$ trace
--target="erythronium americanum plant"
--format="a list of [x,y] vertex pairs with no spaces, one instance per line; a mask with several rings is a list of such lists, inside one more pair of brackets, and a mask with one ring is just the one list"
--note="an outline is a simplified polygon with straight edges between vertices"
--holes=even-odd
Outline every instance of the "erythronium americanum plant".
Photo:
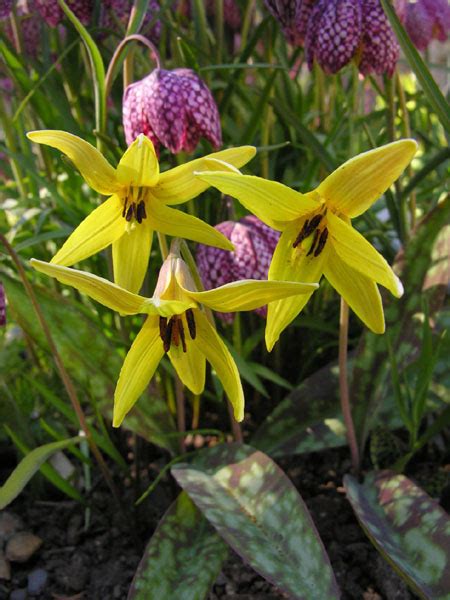
[[[379,196],[387,190],[413,158],[417,148],[415,140],[405,139],[361,154],[349,160],[332,173],[314,190],[306,194],[299,193],[282,184],[257,177],[225,172],[197,173],[198,177],[237,199],[269,226],[282,232],[269,269],[268,279],[317,282],[323,274],[365,324],[376,333],[383,333],[385,328],[381,298],[377,284],[384,285],[396,298],[403,294],[402,284],[385,260],[366,239],[352,227],[351,220],[365,212]],[[302,311],[312,293],[269,303],[266,331],[266,345],[270,351],[284,329]]]
[[114,279],[117,284],[132,292],[139,292],[147,269],[154,231],[232,250],[233,246],[224,236],[211,226],[195,217],[171,208],[171,206],[183,203],[195,197],[210,185],[193,176],[194,171],[208,169],[207,157],[221,161],[212,163],[214,170],[227,167],[227,163],[236,167],[243,166],[255,155],[255,148],[248,146],[228,149],[197,159],[160,174],[158,161],[152,142],[143,134],[139,135],[125,152],[116,168],[112,167],[99,151],[87,142],[76,136],[63,131],[44,130],[31,132],[27,134],[32,141],[50,146],[63,152],[74,163],[89,186],[100,194],[109,196],[104,202],[92,211],[70,236],[51,262],[65,266],[70,266],[102,250],[112,244]]
[[317,284],[306,283],[244,280],[228,284],[212,290],[198,292],[187,265],[177,253],[177,244],[173,243],[171,252],[163,263],[152,298],[146,298],[130,292],[104,279],[88,273],[32,259],[31,263],[34,268],[66,284],[70,285],[123,315],[148,314],[147,319],[132,345],[123,365],[115,392],[113,426],[118,427],[146,387],[163,356],[167,353],[172,364],[183,383],[195,394],[201,394],[205,386],[205,368],[207,359],[215,370],[233,407],[235,419],[240,422],[244,416],[244,397],[238,371],[234,361],[226,347],[202,309],[201,304],[217,311],[231,311],[252,310],[272,301],[292,295],[309,293],[316,288]]

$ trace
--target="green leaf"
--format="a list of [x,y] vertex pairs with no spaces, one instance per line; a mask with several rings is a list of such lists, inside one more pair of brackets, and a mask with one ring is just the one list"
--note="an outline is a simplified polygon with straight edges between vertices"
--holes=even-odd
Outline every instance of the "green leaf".
[[248,446],[237,444],[225,444],[204,450],[189,464],[178,464],[171,469],[174,477],[220,534],[236,552],[242,556],[255,570],[294,599],[323,599],[332,600],[340,596],[327,555],[306,507],[296,489],[281,469],[266,455]]
[[147,600],[151,598],[178,600],[202,600],[207,597],[209,591],[219,573],[228,553],[227,547],[208,522],[183,491],[164,515],[146,548],[133,580],[128,596],[128,600]]
[[[43,445],[30,451],[21,461],[0,489],[0,511],[8,505],[19,495],[32,477],[42,466],[44,462],[56,452],[66,448],[70,445],[78,442],[83,438],[79,437],[75,437],[68,439]],[[6,426],[5,427],[9,435],[13,438],[11,430]]]
[[356,479],[347,475],[344,480],[347,496],[357,517],[370,540],[406,581],[416,593],[423,598],[437,600],[448,600],[450,596],[450,518],[443,509],[421,489],[404,476],[387,471],[370,474],[362,485]]
[[389,0],[381,0],[381,3],[395,33],[408,63],[418,79],[429,102],[435,111],[442,125],[448,133],[450,131],[450,114],[448,104],[419,53],[415,48],[411,41],[409,36],[400,22],[392,5]]
[[275,457],[314,451],[326,448],[339,446],[346,444],[345,429],[341,421],[336,418],[340,415],[339,402],[338,366],[334,364],[322,368],[304,381],[285,398],[274,410],[256,432],[251,440],[251,444],[257,448]]

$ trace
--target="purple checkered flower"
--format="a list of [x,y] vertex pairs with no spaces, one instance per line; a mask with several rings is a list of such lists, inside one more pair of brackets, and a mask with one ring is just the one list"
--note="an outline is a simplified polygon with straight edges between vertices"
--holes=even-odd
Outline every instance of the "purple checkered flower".
[[[120,23],[125,30],[127,26],[133,4],[133,0],[104,0],[101,4],[101,10],[100,23],[102,28],[113,30],[117,29],[117,23]],[[153,20],[160,10],[159,4],[157,0],[150,0],[149,5],[140,32],[143,35],[148,37],[156,44],[159,42],[161,33],[161,23],[159,19]]]
[[418,2],[407,6],[405,21],[404,25],[414,45],[420,50],[425,50],[433,38],[445,43],[450,27],[450,7],[447,0],[418,0]]
[[303,45],[306,34],[308,21],[313,9],[316,0],[265,0],[265,4],[273,16],[280,22],[284,34],[288,42],[293,45],[299,46]]
[[11,11],[12,7],[12,0],[0,0],[0,19],[4,19],[8,17]]
[[3,284],[0,281],[0,327],[4,327],[6,324],[6,298]]
[[[20,33],[25,52],[28,56],[35,57],[37,56],[41,38],[40,18],[32,8],[31,2],[21,1],[23,2],[17,2],[17,7],[16,11],[18,18],[18,25],[20,29]],[[5,28],[5,32],[7,36],[13,44],[16,43],[11,24],[7,21]]]
[[[64,14],[59,5],[57,0],[32,0],[32,3],[41,16],[50,27],[55,27],[60,23],[63,18]],[[65,0],[68,6],[82,23],[86,26],[90,22],[94,6],[94,0]]]
[[[212,289],[231,282],[244,279],[254,279],[263,280],[267,279],[268,272],[273,253],[279,239],[279,232],[270,228],[253,215],[249,215],[237,222],[231,221],[224,221],[215,227],[235,245],[235,251],[231,252],[210,246],[198,245],[196,256],[198,267],[205,289]],[[234,318],[234,313],[218,313],[219,318],[226,323],[231,323]],[[254,310],[260,316],[265,317],[267,313],[267,306]]]
[[220,119],[217,107],[210,91],[203,81],[191,69],[177,69],[170,71],[158,68],[142,80],[132,84],[126,88],[123,101],[123,121],[126,141],[129,146],[139,134],[143,133],[151,139],[157,150],[160,143],[174,153],[182,151],[193,152],[201,137],[207,138],[216,149],[222,145]]
[[[240,9],[238,5],[235,0],[224,0],[223,5],[223,16],[225,24],[232,30],[235,31],[239,30],[242,22]],[[206,9],[208,16],[213,17],[215,13],[215,0],[206,0]]]
[[335,73],[355,58],[358,63],[361,73],[366,74],[374,72],[378,74],[385,73],[392,75],[399,53],[399,45],[385,15],[379,0],[319,0],[315,5],[309,19],[305,45],[308,64],[311,69],[315,59],[326,73]]

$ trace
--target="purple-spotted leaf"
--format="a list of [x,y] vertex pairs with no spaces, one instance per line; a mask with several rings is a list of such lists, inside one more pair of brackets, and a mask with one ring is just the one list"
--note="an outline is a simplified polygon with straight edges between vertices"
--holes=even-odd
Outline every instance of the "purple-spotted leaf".
[[171,469],[174,477],[230,546],[259,573],[295,600],[331,600],[339,598],[339,591],[327,555],[306,507],[296,489],[281,469],[266,455],[251,447],[238,444],[224,444],[203,451],[190,463],[179,463]]
[[146,548],[133,580],[128,596],[128,600],[168,599],[173,600],[201,600],[205,598],[218,575],[227,556],[228,550],[226,545],[186,494],[182,492],[164,515]]
[[448,600],[450,596],[450,519],[447,513],[421,489],[403,475],[388,471],[370,473],[362,485],[349,475],[343,479],[348,498],[364,530],[373,543],[406,581],[421,597],[436,600]]

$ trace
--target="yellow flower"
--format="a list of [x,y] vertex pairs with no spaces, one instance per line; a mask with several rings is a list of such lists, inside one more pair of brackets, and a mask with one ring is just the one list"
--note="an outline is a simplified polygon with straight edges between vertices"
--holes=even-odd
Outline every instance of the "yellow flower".
[[78,169],[88,185],[99,193],[110,197],[89,214],[73,232],[50,262],[66,266],[70,266],[100,251],[112,243],[114,279],[117,284],[133,292],[139,292],[146,273],[154,231],[177,237],[182,237],[233,251],[233,245],[214,228],[197,218],[169,207],[183,203],[195,197],[207,188],[208,184],[197,179],[192,173],[197,170],[208,169],[207,158],[213,158],[221,162],[214,163],[214,170],[226,168],[228,163],[237,167],[243,166],[255,155],[255,149],[249,146],[227,149],[187,163],[160,174],[158,160],[152,143],[145,135],[140,135],[125,152],[116,168],[112,167],[98,150],[77,136],[61,131],[46,130],[27,133],[32,141],[51,146],[66,154]]
[[[346,162],[330,175],[312,192],[301,194],[279,183],[252,176],[247,176],[232,172],[212,172],[213,160],[209,172],[197,173],[198,177],[237,199],[248,209],[268,225],[282,232],[271,263],[268,276],[269,280],[319,281],[323,274],[364,323],[374,332],[383,334],[385,327],[381,299],[377,283],[387,288],[398,298],[403,294],[401,283],[383,257],[351,226],[351,219],[360,215],[396,180],[415,154],[417,147],[415,140],[407,139],[398,141],[359,155]],[[275,301],[269,305],[266,332],[266,345],[270,351],[284,329],[300,312],[309,300],[311,293]]]
[[239,422],[244,417],[244,398],[238,371],[234,361],[223,342],[201,308],[201,303],[215,310],[226,312],[255,309],[269,302],[295,294],[309,293],[318,285],[292,282],[245,280],[234,282],[209,291],[196,292],[188,267],[178,255],[172,252],[164,262],[159,275],[157,284],[152,298],[144,298],[92,274],[32,259],[31,263],[34,268],[80,290],[106,306],[124,315],[143,313],[149,315],[126,356],[115,391],[113,426],[119,426],[128,412],[138,399],[152,377],[162,357],[166,353],[183,383],[195,394],[199,394],[204,390],[206,359],[210,362],[216,372],[233,407],[235,417]]

